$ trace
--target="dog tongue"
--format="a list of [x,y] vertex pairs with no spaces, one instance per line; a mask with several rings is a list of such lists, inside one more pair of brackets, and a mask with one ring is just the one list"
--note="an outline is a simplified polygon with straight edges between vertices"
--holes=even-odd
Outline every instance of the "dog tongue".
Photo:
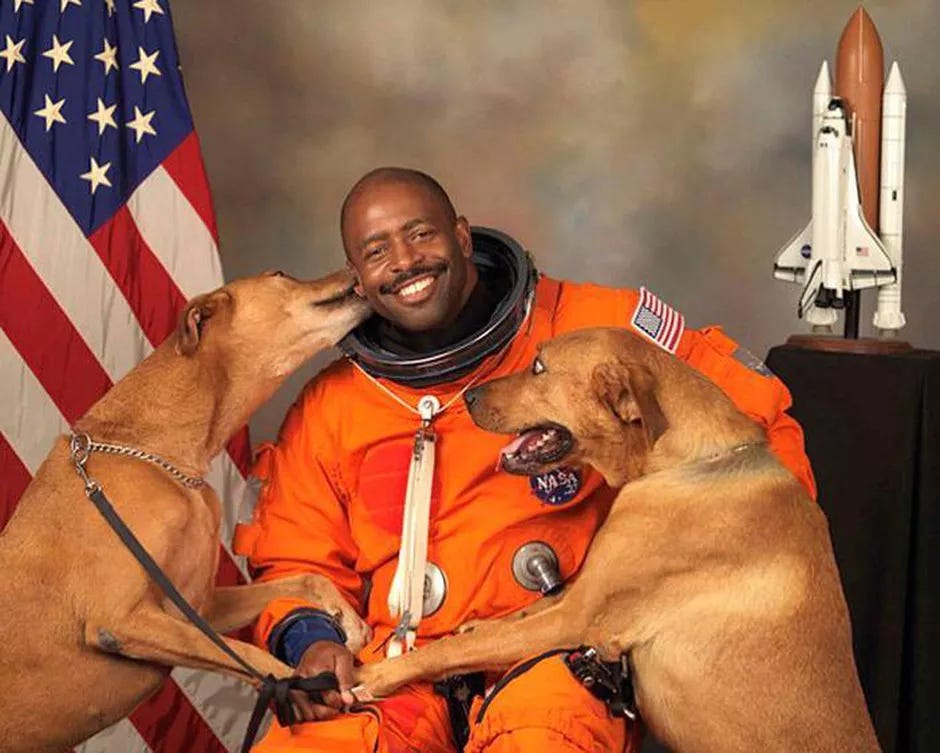
[[516,452],[527,442],[531,440],[537,440],[544,431],[536,428],[523,433],[518,436],[501,450],[501,455],[510,455]]
[[501,450],[501,455],[508,455],[512,454],[526,441],[528,432],[518,436]]

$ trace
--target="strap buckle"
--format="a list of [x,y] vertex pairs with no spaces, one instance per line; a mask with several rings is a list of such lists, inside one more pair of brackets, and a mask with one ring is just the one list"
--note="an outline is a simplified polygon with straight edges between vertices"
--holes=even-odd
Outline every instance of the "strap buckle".
[[606,663],[601,661],[594,647],[581,647],[565,656],[565,662],[569,669],[588,691],[605,703],[614,716],[619,716],[636,721],[637,713],[627,654],[621,655],[619,662]]

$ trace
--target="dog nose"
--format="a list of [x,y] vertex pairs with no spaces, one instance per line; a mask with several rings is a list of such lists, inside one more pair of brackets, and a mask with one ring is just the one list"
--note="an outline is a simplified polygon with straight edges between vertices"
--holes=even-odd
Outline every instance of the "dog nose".
[[480,387],[474,387],[466,392],[464,395],[464,400],[467,407],[470,408],[472,407],[479,397],[480,393]]

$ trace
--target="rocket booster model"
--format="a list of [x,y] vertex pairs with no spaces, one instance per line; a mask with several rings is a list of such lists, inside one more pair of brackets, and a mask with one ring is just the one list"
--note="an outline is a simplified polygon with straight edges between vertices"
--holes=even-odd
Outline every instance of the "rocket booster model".
[[883,330],[896,330],[905,324],[900,308],[901,214],[903,203],[903,169],[905,93],[896,62],[882,96],[883,57],[880,41],[869,16],[860,8],[848,22],[840,41],[837,59],[837,92],[833,93],[827,63],[823,62],[813,93],[812,215],[808,226],[787,243],[774,262],[774,277],[803,285],[797,314],[815,326],[828,327],[836,322],[838,309],[845,307],[844,292],[882,286],[874,325]]
[[886,332],[897,330],[904,326],[905,318],[901,306],[902,236],[906,107],[906,91],[897,62],[893,62],[885,87],[882,107],[881,162],[880,232],[884,245],[896,268],[897,278],[895,283],[881,287],[878,292],[877,307],[873,319],[874,327]]

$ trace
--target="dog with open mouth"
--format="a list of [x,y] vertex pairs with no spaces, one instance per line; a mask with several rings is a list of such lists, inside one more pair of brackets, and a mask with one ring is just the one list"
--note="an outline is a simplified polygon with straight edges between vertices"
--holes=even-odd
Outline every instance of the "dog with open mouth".
[[656,736],[677,753],[727,753],[751,751],[859,752],[880,750],[865,704],[852,653],[850,622],[823,512],[769,450],[761,427],[739,411],[718,387],[676,358],[626,329],[591,329],[568,333],[544,344],[529,370],[472,388],[464,397],[473,420],[485,430],[518,435],[500,453],[504,471],[528,475],[575,463],[592,464],[619,493],[577,576],[564,590],[506,618],[479,622],[406,655],[359,668],[357,696],[383,697],[405,683],[482,670],[503,670],[522,660],[555,649],[594,646],[605,662],[629,655],[639,713]]

